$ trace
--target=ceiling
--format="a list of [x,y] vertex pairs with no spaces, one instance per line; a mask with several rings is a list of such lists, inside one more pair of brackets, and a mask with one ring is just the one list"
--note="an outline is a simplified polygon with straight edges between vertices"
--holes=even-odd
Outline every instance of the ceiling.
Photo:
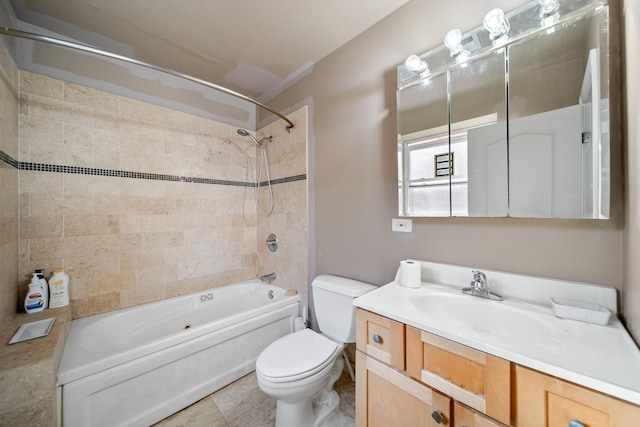
[[314,64],[404,4],[409,0],[287,0],[265,1],[243,0],[68,0],[61,1],[40,0],[9,0],[17,19],[97,47],[191,75],[231,89],[264,102],[274,97],[297,79],[311,70]]

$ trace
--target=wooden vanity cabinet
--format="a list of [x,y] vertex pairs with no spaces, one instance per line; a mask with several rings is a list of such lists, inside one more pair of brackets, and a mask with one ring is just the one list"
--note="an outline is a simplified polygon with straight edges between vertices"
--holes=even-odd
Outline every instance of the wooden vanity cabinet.
[[356,427],[432,426],[475,427],[623,427],[640,426],[640,407],[612,397],[524,367],[500,358],[361,309],[357,309],[356,396]]
[[640,425],[640,407],[627,403],[606,395],[518,365],[515,370],[516,396],[516,426],[521,427],[619,427],[636,426]]
[[399,370],[405,370],[405,325],[401,323],[365,310],[358,309],[356,312],[356,348],[365,353]]
[[483,352],[406,325],[407,371],[410,376],[450,396],[457,401],[462,403],[505,424],[511,424],[511,362],[489,355]]
[[451,399],[412,379],[405,372],[405,325],[382,316],[358,308],[356,312],[357,329],[356,342],[357,351],[356,356],[356,427],[383,427],[408,426],[423,427],[450,426]]
[[451,399],[444,395],[412,379],[401,372],[357,350],[356,355],[356,375],[357,379],[356,398],[356,427],[424,427],[451,426]]
[[454,402],[454,406],[453,427],[508,427],[499,422],[481,414],[474,410],[465,406],[458,402]]

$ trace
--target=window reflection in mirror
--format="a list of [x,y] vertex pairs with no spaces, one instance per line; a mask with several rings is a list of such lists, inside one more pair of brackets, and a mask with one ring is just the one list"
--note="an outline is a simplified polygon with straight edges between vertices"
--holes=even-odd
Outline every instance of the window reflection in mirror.
[[487,56],[460,65],[452,69],[450,75],[450,116],[452,132],[465,135],[463,144],[452,148],[455,156],[469,159],[456,172],[451,182],[452,216],[506,216],[508,209],[507,160],[507,139],[505,89],[505,63],[504,50],[500,50]]
[[414,85],[398,90],[398,146],[400,215],[415,216],[447,217],[451,215],[449,187],[450,176],[442,172],[447,167],[442,167],[443,156],[449,153],[447,94],[447,77],[445,73],[434,77],[426,78]]

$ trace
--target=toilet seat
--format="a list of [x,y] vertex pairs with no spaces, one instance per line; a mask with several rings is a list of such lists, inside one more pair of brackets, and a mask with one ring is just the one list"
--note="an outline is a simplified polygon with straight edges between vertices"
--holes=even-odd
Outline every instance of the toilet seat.
[[259,356],[256,363],[256,370],[260,376],[274,383],[289,382],[310,376],[320,371],[335,360],[335,356],[341,351],[341,346],[328,338],[309,329],[305,329],[281,338],[269,345]]

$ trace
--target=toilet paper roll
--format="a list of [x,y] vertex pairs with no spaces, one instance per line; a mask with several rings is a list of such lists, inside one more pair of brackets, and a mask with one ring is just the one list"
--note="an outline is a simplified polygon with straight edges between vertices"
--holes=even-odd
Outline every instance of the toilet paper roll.
[[400,274],[399,281],[400,285],[411,288],[419,288],[421,285],[421,266],[419,262],[405,260],[400,262]]

